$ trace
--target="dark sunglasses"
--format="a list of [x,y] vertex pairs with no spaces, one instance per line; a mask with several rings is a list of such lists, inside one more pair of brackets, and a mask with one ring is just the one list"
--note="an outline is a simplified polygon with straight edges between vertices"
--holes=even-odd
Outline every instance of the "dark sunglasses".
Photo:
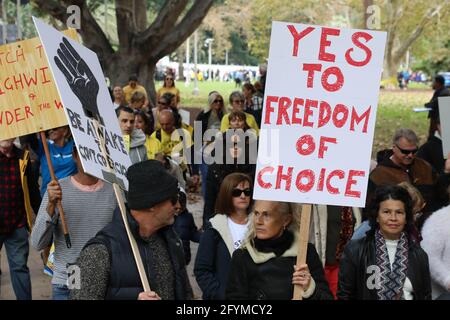
[[235,197],[240,197],[243,192],[246,197],[250,197],[252,193],[252,190],[248,188],[243,190],[241,189],[236,188],[232,190],[232,196]]
[[164,102],[158,101],[158,104],[163,105],[170,105],[168,103]]
[[413,155],[417,153],[418,152],[418,148],[416,148],[412,150],[408,150],[400,148],[396,143],[395,146],[399,149],[401,153],[406,155],[413,154]]
[[214,100],[213,103],[223,103],[223,100]]

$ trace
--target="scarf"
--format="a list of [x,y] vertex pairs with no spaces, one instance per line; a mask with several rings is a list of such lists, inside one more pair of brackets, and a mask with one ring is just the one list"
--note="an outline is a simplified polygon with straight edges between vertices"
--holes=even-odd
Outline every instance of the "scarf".
[[402,299],[403,292],[402,292],[407,273],[408,259],[408,242],[406,234],[402,232],[400,239],[398,243],[394,261],[392,265],[392,271],[391,268],[388,252],[385,240],[380,230],[378,228],[375,234],[376,256],[376,262],[381,272],[381,288],[377,290],[377,293],[379,300],[397,300]]
[[292,232],[286,229],[281,236],[277,238],[273,239],[269,239],[263,240],[256,238],[254,239],[254,243],[255,247],[258,251],[267,253],[272,252],[278,257],[282,255],[284,252],[290,248],[294,240],[294,236]]
[[353,216],[352,207],[342,207],[341,214],[341,227],[339,239],[336,250],[336,261],[340,261],[343,251],[346,245],[351,238],[353,234],[354,229]]

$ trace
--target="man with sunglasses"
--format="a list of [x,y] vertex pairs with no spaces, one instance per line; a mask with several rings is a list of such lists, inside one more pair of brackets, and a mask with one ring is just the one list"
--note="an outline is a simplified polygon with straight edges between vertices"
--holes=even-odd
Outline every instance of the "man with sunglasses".
[[129,187],[127,195],[127,219],[131,232],[137,243],[150,287],[154,291],[144,292],[143,288],[120,212],[116,210],[112,222],[108,225],[89,241],[81,253],[76,265],[80,268],[81,280],[79,288],[71,290],[71,298],[78,300],[184,300],[192,298],[192,292],[186,271],[183,249],[181,241],[172,228],[174,221],[179,190],[177,180],[166,171],[160,162],[153,160],[149,160],[132,165],[127,172]]
[[397,130],[393,138],[393,142],[392,149],[379,152],[379,162],[377,166],[370,174],[366,204],[367,209],[371,208],[371,204],[376,187],[383,185],[395,185],[401,182],[408,182],[415,186],[421,193],[426,202],[424,213],[428,212],[432,212],[438,209],[442,206],[438,196],[438,186],[437,184],[438,178],[436,173],[428,162],[416,157],[418,149],[418,138],[414,131],[403,128]]

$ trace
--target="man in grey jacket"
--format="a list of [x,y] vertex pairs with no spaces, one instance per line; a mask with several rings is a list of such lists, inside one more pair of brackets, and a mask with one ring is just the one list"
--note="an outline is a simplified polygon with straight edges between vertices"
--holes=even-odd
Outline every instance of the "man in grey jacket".
[[132,164],[134,164],[148,159],[147,156],[147,152],[145,144],[146,142],[146,137],[142,130],[135,128],[135,118],[134,111],[129,107],[125,106],[121,106],[116,109],[116,114],[118,118],[120,127],[122,132],[127,149],[129,153]]

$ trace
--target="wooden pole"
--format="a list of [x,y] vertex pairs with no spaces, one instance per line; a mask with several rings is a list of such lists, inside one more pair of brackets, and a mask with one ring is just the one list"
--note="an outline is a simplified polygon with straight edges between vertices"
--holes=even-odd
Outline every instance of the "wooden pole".
[[[44,149],[47,161],[50,174],[52,181],[58,181],[55,175],[53,166],[49,150],[47,143],[47,138],[46,140],[45,132],[41,131],[40,133],[41,139]],[[67,248],[71,248],[71,242],[69,233],[67,225],[65,219],[64,211],[62,206],[61,201],[57,201],[57,206],[61,220],[64,236]]]
[[[139,275],[141,280],[144,291],[147,292],[151,291],[151,290],[145,270],[139,250],[137,245],[136,240],[131,232],[128,222],[127,217],[127,211],[126,209],[122,191],[117,183],[112,183],[113,187],[116,197],[121,213],[122,218],[126,231],[132,250],[133,255],[137,266]],[[94,119],[93,124],[98,136],[99,140],[99,144],[102,154],[106,160],[107,155],[104,138],[100,136],[99,131],[99,125],[98,120]],[[107,169],[109,172],[114,173],[114,170],[108,166]]]
[[[310,220],[311,210],[311,204],[303,204],[301,207],[301,211],[300,230],[298,244],[298,250],[296,264],[298,266],[306,263],[307,249],[308,242],[309,238]],[[293,300],[302,300],[303,288],[299,285],[295,285],[294,288]],[[298,209],[301,206],[297,206]]]

